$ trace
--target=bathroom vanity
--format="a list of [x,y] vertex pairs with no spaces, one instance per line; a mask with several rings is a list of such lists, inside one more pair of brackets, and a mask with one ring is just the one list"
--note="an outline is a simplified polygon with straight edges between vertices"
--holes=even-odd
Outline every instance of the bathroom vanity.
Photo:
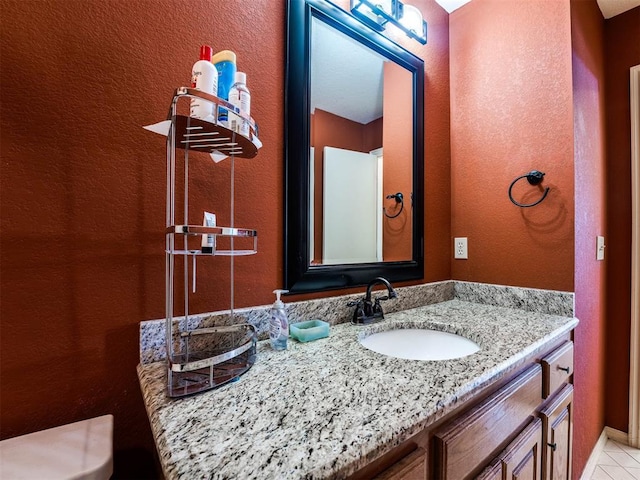
[[428,426],[421,432],[357,472],[352,478],[413,479],[456,479],[471,478],[499,480],[505,478],[534,479],[571,479],[572,415],[573,387],[570,382],[573,369],[573,343],[565,336],[549,344],[552,350],[533,357],[505,381],[500,381],[463,403],[452,413]]
[[[380,324],[357,326],[347,323],[332,326],[330,337],[304,344],[291,341],[288,351],[276,352],[264,341],[258,343],[258,361],[239,381],[205,393],[179,399],[167,398],[164,361],[139,365],[138,373],[145,404],[166,478],[374,478],[428,478],[457,479],[479,475],[483,478],[502,478],[502,472],[517,470],[521,478],[563,478],[570,462],[571,415],[573,359],[572,331],[579,322],[573,317],[477,303],[472,295],[452,295],[453,299],[389,314]],[[359,339],[382,328],[428,328],[461,335],[479,344],[479,352],[457,359],[437,361],[404,360],[376,353],[360,345]]]

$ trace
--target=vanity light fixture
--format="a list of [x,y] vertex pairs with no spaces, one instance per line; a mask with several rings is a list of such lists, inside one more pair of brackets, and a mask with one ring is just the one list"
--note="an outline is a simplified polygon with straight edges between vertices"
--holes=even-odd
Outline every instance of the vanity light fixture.
[[417,7],[411,5],[407,5],[398,0],[351,0],[351,11],[354,16],[375,30],[380,32],[384,31],[388,23],[390,23],[398,28],[408,36],[423,44],[427,44],[427,25],[420,11]]

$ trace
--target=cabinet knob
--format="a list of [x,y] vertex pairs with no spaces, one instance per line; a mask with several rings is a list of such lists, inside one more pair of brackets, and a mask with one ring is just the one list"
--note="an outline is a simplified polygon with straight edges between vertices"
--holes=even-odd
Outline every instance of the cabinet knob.
[[548,443],[548,446],[554,451],[556,451],[557,447],[557,444],[555,443]]
[[565,371],[568,375],[570,372],[570,367],[562,367],[558,366],[557,368],[560,370]]

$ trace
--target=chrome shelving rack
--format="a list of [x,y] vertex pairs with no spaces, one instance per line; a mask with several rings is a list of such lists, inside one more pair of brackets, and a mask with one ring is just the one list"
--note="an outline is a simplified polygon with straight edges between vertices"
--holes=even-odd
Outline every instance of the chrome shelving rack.
[[[193,278],[195,283],[195,262],[197,256],[235,256],[256,254],[257,250],[257,234],[255,230],[233,227],[209,227],[189,224],[189,151],[205,152],[216,155],[244,158],[254,158],[260,145],[257,135],[255,122],[229,103],[215,96],[187,87],[182,87],[175,90],[169,114],[170,126],[167,139],[166,241],[166,270],[165,274],[166,306],[167,392],[170,397],[179,397],[215,388],[235,379],[248,370],[255,363],[256,331],[252,325],[246,324],[193,329],[189,320],[189,260],[193,262]],[[183,320],[177,320],[174,314],[175,274],[175,259],[182,255],[184,264],[184,305]],[[185,103],[187,109],[192,98],[199,98],[213,104],[213,117],[206,121],[178,113],[180,103]],[[249,136],[244,136],[217,123],[219,108],[227,109],[249,124]],[[183,179],[183,210],[181,219],[177,220],[176,201],[178,176]],[[203,235],[214,236],[214,246],[211,252],[203,253],[198,244]],[[216,249],[217,241],[225,237],[231,238],[229,250]],[[234,249],[234,241],[237,237],[250,244],[244,249]],[[182,151],[183,155],[177,155],[177,151]],[[181,166],[183,172],[177,175]]]

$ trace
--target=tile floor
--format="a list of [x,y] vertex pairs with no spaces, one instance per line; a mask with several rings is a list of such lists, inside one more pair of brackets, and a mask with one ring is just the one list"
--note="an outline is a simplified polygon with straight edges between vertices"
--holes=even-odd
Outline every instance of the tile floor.
[[640,450],[621,444],[609,439],[606,444],[603,451],[598,458],[597,465],[591,477],[591,480],[640,480]]

